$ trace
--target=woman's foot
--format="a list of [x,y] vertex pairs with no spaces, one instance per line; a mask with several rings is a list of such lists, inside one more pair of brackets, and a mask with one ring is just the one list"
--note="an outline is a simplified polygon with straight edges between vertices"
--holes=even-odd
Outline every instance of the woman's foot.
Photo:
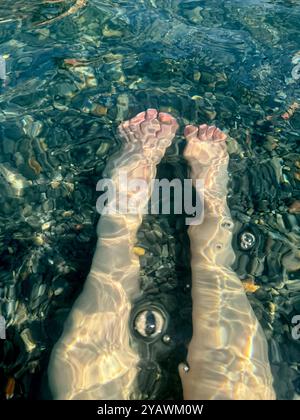
[[223,193],[226,189],[228,179],[227,172],[227,168],[229,157],[227,152],[226,143],[227,135],[218,128],[214,126],[210,126],[203,124],[198,127],[190,125],[186,126],[184,133],[187,141],[187,145],[184,152],[184,156],[187,160],[191,169],[191,177],[195,186],[196,180],[202,180],[204,189],[205,201],[205,211],[211,211],[215,213],[219,213],[224,204],[224,197]]

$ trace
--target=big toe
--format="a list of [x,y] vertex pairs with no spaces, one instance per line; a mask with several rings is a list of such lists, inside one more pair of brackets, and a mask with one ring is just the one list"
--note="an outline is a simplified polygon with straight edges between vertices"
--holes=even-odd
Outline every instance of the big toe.
[[174,136],[174,135],[178,128],[178,124],[175,118],[173,117],[169,114],[168,113],[160,112],[158,116],[158,120],[160,124],[161,128],[159,133],[158,134],[159,137],[168,136]]
[[145,112],[141,112],[131,119],[130,118],[129,124],[135,126],[135,125],[139,125],[142,121],[144,121],[146,117],[146,113]]

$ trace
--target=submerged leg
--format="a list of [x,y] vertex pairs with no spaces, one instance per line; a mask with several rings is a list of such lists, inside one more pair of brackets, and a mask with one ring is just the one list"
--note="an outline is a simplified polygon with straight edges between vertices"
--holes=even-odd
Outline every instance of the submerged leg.
[[241,282],[231,268],[234,258],[234,254],[231,244],[233,222],[226,202],[228,175],[227,171],[228,157],[225,141],[227,136],[214,126],[201,125],[200,127],[186,126],[185,135],[188,142],[184,154],[190,165],[193,182],[199,179],[204,180],[204,220],[202,224],[189,227],[192,261],[193,336],[189,346],[187,360],[190,370],[184,369],[183,364],[179,368],[185,399],[274,399],[275,395],[272,386],[272,380],[267,351],[267,342],[261,327],[247,299]]
[[[151,180],[156,176],[156,167],[175,135],[178,123],[169,115],[151,109],[120,125],[120,132],[125,141],[122,153],[118,158],[111,159],[108,165],[108,172],[117,192],[127,196],[134,203],[136,212],[124,214],[120,211],[114,214],[102,214],[97,227],[98,241],[90,271],[81,294],[75,303],[67,320],[61,337],[52,352],[49,368],[49,382],[55,399],[129,399],[135,389],[135,381],[137,370],[138,356],[130,345],[129,320],[132,299],[139,294],[139,258],[134,252],[137,231],[141,223],[143,211],[151,194]],[[142,185],[143,191],[135,190],[124,191],[122,181],[126,175],[128,182],[138,179],[145,181]]]

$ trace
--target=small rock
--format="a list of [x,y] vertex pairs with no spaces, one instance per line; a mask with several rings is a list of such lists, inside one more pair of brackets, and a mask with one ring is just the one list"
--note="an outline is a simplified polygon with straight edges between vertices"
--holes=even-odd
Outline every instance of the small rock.
[[23,330],[20,335],[23,340],[24,343],[27,351],[29,353],[35,349],[36,348],[36,344],[33,341],[33,339],[30,331],[27,327],[27,329]]
[[141,247],[134,247],[133,250],[136,255],[141,256],[145,255],[145,249]]
[[93,108],[92,112],[93,114],[99,116],[103,116],[107,115],[108,108],[99,104],[98,104]]
[[289,208],[289,213],[300,213],[300,200],[296,200]]
[[294,178],[298,181],[300,181],[300,172],[295,172],[294,174]]
[[256,286],[252,279],[247,279],[243,281],[242,282],[245,292],[249,293],[253,293],[261,287],[257,285]]
[[298,271],[300,268],[300,250],[294,250],[296,251],[292,251],[287,254],[283,256],[282,260],[282,264],[287,271],[290,272]]

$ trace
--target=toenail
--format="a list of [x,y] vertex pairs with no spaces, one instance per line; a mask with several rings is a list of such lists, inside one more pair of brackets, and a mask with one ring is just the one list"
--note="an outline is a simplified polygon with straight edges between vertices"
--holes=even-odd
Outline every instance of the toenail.
[[155,109],[148,109],[146,112],[146,116],[149,120],[149,118],[151,119],[156,118],[157,114],[157,110]]
[[189,125],[185,127],[184,134],[185,136],[189,136],[193,134],[195,135],[196,134],[198,130],[197,127],[190,125]]
[[165,113],[159,113],[159,120],[164,123],[168,124],[172,124],[173,119],[169,114]]

